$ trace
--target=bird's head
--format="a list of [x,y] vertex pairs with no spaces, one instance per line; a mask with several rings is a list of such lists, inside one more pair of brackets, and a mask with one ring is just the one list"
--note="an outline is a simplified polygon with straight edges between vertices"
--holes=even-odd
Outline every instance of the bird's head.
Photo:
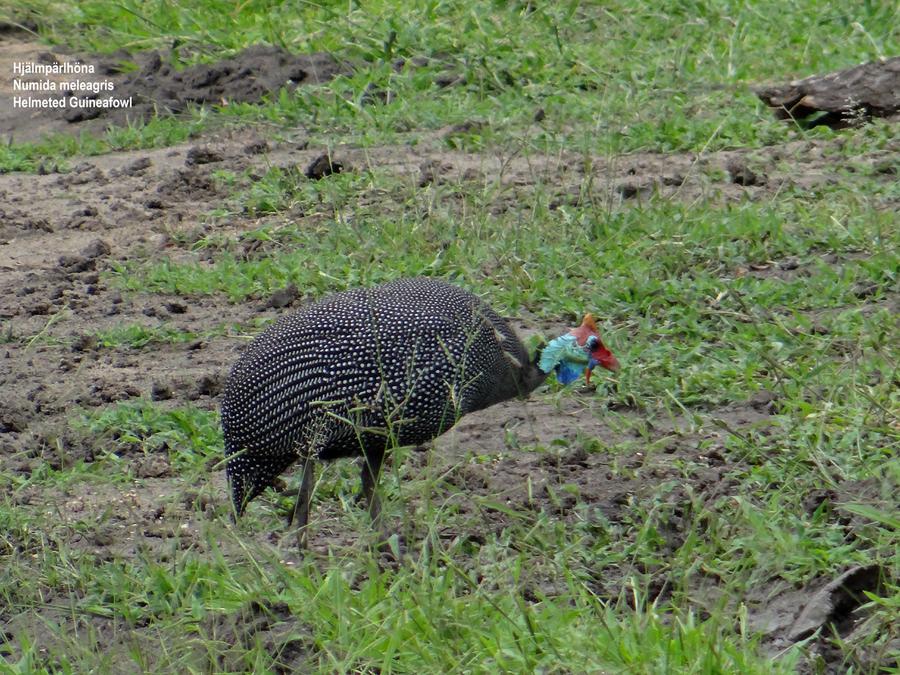
[[583,371],[588,384],[593,368],[598,365],[610,371],[616,371],[620,368],[617,359],[603,343],[592,315],[586,314],[581,325],[565,334],[550,341],[541,352],[538,364],[539,369],[546,374],[555,371],[559,382],[565,385],[575,381]]

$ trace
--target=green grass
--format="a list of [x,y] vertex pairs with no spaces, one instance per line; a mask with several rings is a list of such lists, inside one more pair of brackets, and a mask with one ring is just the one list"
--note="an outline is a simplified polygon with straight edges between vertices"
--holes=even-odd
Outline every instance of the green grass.
[[219,454],[215,451],[222,443],[218,417],[210,412],[193,408],[162,410],[148,401],[134,404],[122,404],[111,407],[83,422],[87,431],[96,435],[104,435],[114,440],[109,444],[114,452],[124,447],[146,454],[161,451],[169,453],[169,460],[182,476],[192,470],[198,474],[206,469],[209,462]]
[[187,120],[171,118],[155,118],[143,123],[137,123],[124,127],[110,127],[101,137],[83,133],[76,135],[58,134],[47,136],[39,142],[0,144],[0,173],[15,171],[36,172],[67,171],[72,157],[94,156],[116,151],[144,149],[167,146],[183,142],[196,135],[204,126],[205,114],[198,112],[195,117]]
[[[238,610],[261,602],[263,616],[279,605],[289,611],[298,626],[286,636],[292,648],[322,651],[322,669],[340,672],[361,668],[397,669],[397,664],[414,664],[428,672],[474,670],[478,672],[554,670],[564,664],[579,663],[587,670],[730,672],[788,672],[787,664],[774,668],[755,659],[751,643],[739,644],[727,636],[730,629],[711,620],[701,620],[691,613],[665,618],[654,608],[626,612],[630,617],[623,623],[614,608],[598,601],[577,580],[568,580],[571,603],[526,603],[515,593],[497,593],[478,583],[466,571],[424,560],[419,570],[405,570],[387,577],[374,564],[358,569],[339,565],[324,573],[312,567],[290,568],[248,553],[244,561],[226,560],[217,554],[164,566],[148,559],[105,564],[102,574],[90,574],[75,561],[64,561],[62,575],[84,598],[81,605],[89,611],[135,629],[127,656],[144,669],[203,669],[210,656],[231,670],[269,669],[280,662],[280,653],[271,653],[262,639],[245,645],[229,646],[229,614],[248,621]],[[125,654],[101,652],[101,637],[88,633],[81,641],[66,637],[67,656],[54,664],[65,672],[76,672],[88,664],[108,670]],[[30,670],[48,666],[35,646],[18,660]],[[505,571],[515,573],[525,561],[513,559]],[[165,626],[157,633],[139,627],[153,624]],[[157,648],[160,638],[167,643],[163,653]]]
[[[667,496],[677,484],[661,485],[656,499],[634,503],[620,522],[600,524],[588,513],[568,526],[547,514],[518,513],[502,533],[487,540],[474,557],[464,539],[445,543],[436,534],[453,519],[452,510],[437,502],[410,516],[401,515],[406,506],[393,504],[393,515],[422,531],[431,545],[395,571],[379,570],[364,551],[343,551],[317,563],[286,565],[277,552],[245,544],[242,535],[225,526],[226,509],[214,507],[215,517],[192,537],[176,534],[159,553],[97,561],[89,552],[65,546],[65,538],[102,531],[106,522],[71,521],[64,526],[38,522],[21,510],[0,509],[5,543],[28,555],[4,566],[4,604],[39,623],[50,652],[18,642],[19,664],[78,672],[89,666],[106,670],[125,657],[147,670],[206,669],[209,663],[229,663],[231,668],[272,668],[280,661],[263,634],[232,648],[235,632],[253,623],[252,603],[262,603],[285,630],[277,644],[309,653],[308,666],[326,671],[377,668],[404,671],[413,664],[430,672],[555,669],[561,667],[634,672],[791,672],[797,653],[775,664],[757,659],[753,634],[728,618],[734,609],[724,604],[692,606],[703,598],[694,588],[698,576],[721,578],[723,597],[740,597],[775,574],[793,583],[856,563],[880,562],[891,570],[896,536],[872,522],[847,543],[845,529],[822,509],[804,516],[800,501],[808,489],[828,483],[810,469],[811,448],[801,440],[837,423],[814,419],[796,439],[795,417],[777,417],[774,433],[760,439],[758,461],[733,473],[742,481],[742,495],[706,502],[698,495],[688,495],[692,508],[683,543],[672,551],[665,534],[675,516]],[[152,403],[114,405],[85,421],[90,432],[117,439],[111,447],[138,443],[142,452],[167,451],[179,467],[179,479],[208,492],[208,466],[219,457],[220,440],[216,415],[195,409],[162,410]],[[96,616],[132,635],[127,654],[104,649],[101,636],[92,633],[84,616]],[[407,474],[398,482],[387,475],[386,489],[414,502],[436,495],[426,476]],[[619,597],[600,598],[593,589],[613,569],[629,570]],[[847,476],[870,476],[873,471],[832,447],[830,462]],[[649,601],[647,570],[666,577],[673,590],[669,601]],[[251,512],[246,531],[279,527],[272,513]],[[63,628],[68,615],[85,624],[86,639],[75,640]],[[65,599],[48,606],[35,600],[39,587],[49,587]],[[349,494],[352,475],[347,464],[336,465],[338,485]],[[345,504],[364,539],[367,525],[351,505]],[[883,465],[888,482],[899,479],[896,463]],[[545,596],[537,579],[554,578],[553,593]],[[36,580],[28,556],[42,560],[42,575]],[[336,498],[326,490],[316,494],[323,503]],[[778,447],[792,439],[796,446],[788,453]],[[736,442],[733,458],[746,450]]]
[[10,334],[6,341],[11,344],[21,344],[30,349],[34,344],[75,347],[79,350],[98,348],[107,349],[125,349],[140,350],[167,344],[175,345],[230,335],[244,335],[257,332],[271,322],[270,318],[260,317],[245,324],[231,323],[224,323],[197,331],[183,330],[166,321],[156,325],[147,325],[140,323],[121,324],[93,333],[88,333],[75,337],[61,337],[48,331],[54,322],[35,335],[16,337]]
[[223,336],[235,331],[242,332],[242,327],[238,325],[223,324],[197,332],[181,330],[165,323],[157,326],[148,326],[140,324],[130,324],[117,326],[95,334],[98,346],[106,348],[121,348],[140,349],[161,344],[177,344]]
[[[604,321],[619,328],[609,338],[613,345],[631,336],[618,351],[633,366],[618,380],[618,395],[648,402],[662,400],[668,391],[684,404],[719,403],[751,395],[761,384],[759,370],[771,370],[762,354],[772,355],[783,370],[762,379],[771,388],[785,375],[794,381],[811,369],[825,369],[829,378],[845,367],[846,357],[822,364],[819,356],[850,341],[877,354],[886,350],[893,320],[886,309],[863,318],[854,311],[859,288],[870,285],[886,291],[896,285],[896,249],[886,243],[894,216],[861,203],[858,195],[833,190],[825,204],[817,197],[790,193],[775,203],[696,207],[661,201],[608,214],[587,207],[567,209],[562,215],[549,210],[541,193],[528,206],[529,214],[513,213],[494,218],[483,214],[491,199],[473,199],[463,215],[440,204],[429,208],[389,183],[383,188],[373,176],[359,176],[335,182],[328,189],[339,194],[340,202],[322,203],[321,191],[308,201],[311,210],[335,212],[335,220],[309,216],[303,224],[284,227],[265,236],[285,243],[264,257],[244,261],[224,252],[214,263],[176,264],[166,261],[121,268],[117,274],[125,288],[189,294],[222,294],[233,302],[266,295],[290,282],[316,295],[358,285],[377,283],[394,277],[427,274],[459,280],[511,315],[524,309],[546,316],[576,316],[587,308],[602,308]],[[791,257],[805,273],[792,278],[756,277],[745,273],[753,264],[773,267]],[[835,267],[821,260],[826,253],[868,254],[866,259]],[[385,207],[369,197],[376,193],[402,200],[401,209],[384,218]],[[822,313],[814,322],[823,335],[811,334],[812,314]],[[279,193],[290,201],[297,197],[291,187]],[[373,205],[345,211],[353,201]],[[871,368],[890,367],[876,356]],[[548,232],[553,231],[554,246],[545,245]],[[502,278],[490,273],[496,268],[506,271]],[[364,249],[355,245],[362,237],[368,244]]]
[[[290,495],[265,494],[234,527],[221,473],[222,436],[215,410],[141,400],[70,413],[71,431],[93,461],[58,458],[68,446],[27,448],[42,460],[28,473],[0,470],[0,672],[109,672],[124,667],[151,672],[272,672],[285,663],[310,672],[513,672],[746,673],[793,672],[808,656],[802,644],[771,660],[750,618],[772,589],[822,583],[854,565],[879,564],[885,592],[872,598],[867,630],[837,642],[847,669],[863,673],[890,662],[900,574],[895,496],[900,485],[897,378],[898,186],[889,173],[896,128],[884,122],[840,133],[779,123],[755,101],[747,86],[843,67],[898,51],[896,6],[868,1],[849,8],[815,1],[616,3],[417,2],[317,3],[131,2],[25,0],[0,12],[36,20],[44,40],[88,51],[175,47],[180,65],[215,59],[261,41],[301,51],[326,50],[352,63],[356,71],[327,85],[280,93],[260,106],[240,105],[78,138],[62,136],[0,147],[0,170],[33,171],[112,150],[168,146],[224,124],[250,125],[258,134],[302,136],[321,146],[429,147],[492,158],[555,159],[564,150],[573,169],[630,152],[695,152],[748,147],[751,164],[789,141],[816,142],[827,160],[828,182],[768,189],[739,200],[721,197],[722,167],[697,165],[698,191],[622,202],[585,177],[555,180],[536,171],[513,187],[491,176],[423,187],[375,163],[315,183],[285,167],[214,174],[227,198],[208,216],[210,236],[197,242],[178,241],[180,263],[158,255],[135,255],[104,274],[129,293],[207,296],[228,306],[258,300],[292,282],[308,297],[418,273],[453,280],[479,293],[501,312],[540,325],[569,325],[588,309],[598,314],[605,338],[624,366],[618,376],[595,378],[599,410],[572,417],[565,406],[590,395],[551,384],[535,396],[549,415],[563,415],[577,435],[537,444],[522,441],[514,423],[484,453],[465,446],[416,466],[405,449],[383,479],[387,517],[406,537],[410,554],[400,565],[379,567],[366,514],[353,503],[358,471],[350,461],[328,465],[318,486],[313,527],[331,549],[298,562],[281,519]],[[499,472],[510,457],[551,458],[580,449],[601,461],[626,493],[615,515],[573,475],[560,478],[542,502],[529,492],[522,502],[481,494],[467,481],[465,471]],[[103,348],[140,350],[234,331],[229,323],[192,330],[131,323],[95,334]],[[773,393],[772,416],[745,424],[735,420],[762,389]],[[165,458],[170,476],[143,476],[139,468]],[[363,101],[370,85],[393,92],[388,104]],[[426,66],[394,70],[395,58],[432,57]],[[440,89],[433,79],[446,70],[461,76],[460,84]],[[708,485],[708,452],[722,456],[713,489]],[[599,415],[604,434],[578,429],[587,415]],[[434,132],[462,121],[478,125],[445,137]],[[784,146],[783,165],[797,167],[793,146]],[[48,349],[69,350],[69,341],[46,338]],[[259,333],[261,320],[238,330]]]
[[[446,125],[477,120],[484,124],[475,146],[552,151],[563,148],[602,154],[643,150],[666,152],[770,145],[793,135],[819,137],[830,132],[796,130],[773,119],[747,88],[758,83],[841,68],[898,52],[898,9],[890,3],[866,2],[850,8],[823,6],[815,0],[796,0],[787,7],[777,2],[683,2],[660,9],[649,3],[584,4],[573,0],[537,6],[484,0],[461,3],[425,1],[400,6],[389,0],[367,3],[280,3],[267,0],[239,4],[207,0],[190,3],[86,0],[76,3],[28,0],[0,14],[38,22],[45,38],[91,52],[174,47],[177,65],[212,59],[263,41],[299,52],[326,51],[354,65],[355,73],[322,87],[303,87],[294,96],[282,91],[263,106],[233,105],[220,111],[226,118],[303,129],[317,141],[374,145],[421,138]],[[41,161],[33,148],[16,146],[0,165],[15,170],[33,170]],[[429,65],[397,71],[391,66],[398,58],[431,58]],[[393,93],[389,103],[367,104],[364,94],[371,87]],[[441,89],[433,80],[446,71],[461,77],[461,84]],[[130,138],[126,147],[146,147],[147,138]],[[210,121],[198,113],[191,124],[198,128]],[[544,121],[532,122],[538,108],[544,111]]]

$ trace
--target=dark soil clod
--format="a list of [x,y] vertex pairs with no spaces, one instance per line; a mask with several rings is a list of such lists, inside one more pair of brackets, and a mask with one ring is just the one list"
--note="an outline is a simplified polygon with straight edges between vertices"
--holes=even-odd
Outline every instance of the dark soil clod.
[[615,189],[621,198],[626,199],[631,199],[643,197],[649,195],[652,191],[652,186],[635,182],[628,182],[617,185]]
[[726,169],[732,183],[746,187],[764,185],[766,184],[766,178],[752,170],[743,160],[737,158],[733,158],[726,163]]
[[266,307],[279,309],[290,306],[300,298],[300,292],[296,285],[292,283],[280,290],[276,291],[271,295],[266,303]]
[[220,162],[224,160],[224,156],[220,153],[208,147],[195,146],[189,149],[186,156],[185,164],[189,166],[203,164]]
[[441,88],[447,88],[464,82],[464,78],[458,74],[453,72],[444,72],[437,75],[434,80],[435,85]]
[[201,377],[197,387],[198,393],[202,396],[218,396],[222,391],[224,387],[224,377],[219,372]]
[[[213,63],[192,65],[182,69],[172,66],[172,53],[153,51],[132,55],[123,51],[111,56],[87,55],[66,55],[66,59],[95,65],[97,78],[114,84],[113,98],[131,103],[129,107],[111,108],[79,107],[45,108],[31,115],[8,116],[0,120],[0,134],[19,134],[30,126],[38,125],[47,130],[62,130],[69,125],[80,124],[94,120],[99,130],[110,123],[123,125],[161,115],[185,113],[189,106],[208,105],[228,105],[234,103],[258,103],[284,89],[292,90],[301,85],[325,83],[338,75],[351,73],[351,67],[326,53],[294,54],[275,46],[255,45],[233,56]],[[37,62],[49,65],[63,60],[50,52],[34,57]],[[83,99],[111,96],[108,92],[84,94],[73,92]],[[137,70],[131,70],[131,64],[137,64]]]
[[70,272],[80,272],[93,269],[95,264],[93,260],[82,256],[65,254],[59,257],[58,261],[60,266]]
[[269,151],[269,145],[267,141],[263,140],[255,140],[244,146],[243,153],[251,156],[264,154]]
[[342,163],[334,161],[328,154],[322,154],[315,159],[307,168],[305,172],[306,177],[313,180],[319,180],[333,174],[341,173],[344,167]]
[[75,339],[71,347],[72,351],[77,352],[93,351],[98,347],[98,340],[95,335],[87,334],[83,334]]
[[[87,259],[92,260],[102,257],[108,256],[111,252],[111,247],[106,241],[99,239],[95,239],[88,244],[81,252],[82,256]],[[96,210],[92,208],[89,212],[85,212],[85,215],[96,215]]]
[[134,97],[135,103],[131,116],[148,117],[157,109],[174,113],[184,112],[189,104],[226,104],[232,102],[255,103],[285,87],[292,89],[302,84],[326,82],[341,73],[348,72],[346,65],[337,62],[332,56],[322,53],[303,55],[292,54],[279,47],[255,45],[235,55],[212,64],[200,64],[180,70],[173,68],[159,52],[152,52],[142,57],[142,67],[138,72],[127,76],[116,86],[116,95],[121,98]]
[[151,389],[151,400],[157,401],[170,400],[173,396],[173,392],[169,386],[160,382],[153,382]]
[[371,82],[367,87],[360,99],[360,105],[389,104],[394,98],[394,93],[392,90],[379,87]]
[[141,157],[127,165],[123,170],[126,175],[135,175],[140,173],[152,165],[150,158],[146,157]]
[[448,164],[444,163],[439,160],[431,160],[425,162],[420,165],[420,171],[419,178],[417,183],[419,187],[424,187],[430,184],[438,182],[441,176],[447,173],[452,167]]

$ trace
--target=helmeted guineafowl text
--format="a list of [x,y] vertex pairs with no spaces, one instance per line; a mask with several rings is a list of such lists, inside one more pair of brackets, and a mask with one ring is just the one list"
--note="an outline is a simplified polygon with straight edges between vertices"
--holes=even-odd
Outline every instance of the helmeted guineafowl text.
[[294,462],[301,460],[303,474],[292,519],[298,523],[298,544],[305,546],[315,461],[362,455],[362,491],[374,523],[378,524],[380,508],[375,488],[385,451],[395,445],[424,444],[449,429],[461,416],[511,398],[527,396],[554,370],[562,383],[572,382],[582,371],[588,377],[596,364],[614,371],[619,365],[602,341],[589,314],[581,326],[553,340],[532,360],[509,324],[476,295],[434,278],[412,278],[335,294],[282,318],[253,340],[234,367],[227,382],[221,408],[228,476],[236,516]]

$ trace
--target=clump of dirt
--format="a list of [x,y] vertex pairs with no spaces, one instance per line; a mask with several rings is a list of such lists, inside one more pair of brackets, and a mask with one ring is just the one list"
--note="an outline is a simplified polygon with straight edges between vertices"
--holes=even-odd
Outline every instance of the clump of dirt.
[[[325,53],[302,55],[291,54],[281,47],[254,45],[231,57],[209,64],[199,64],[179,70],[169,63],[165,55],[157,51],[143,53],[136,57],[140,69],[123,77],[112,75],[116,82],[116,97],[133,99],[133,105],[130,110],[90,108],[88,115],[83,108],[64,109],[63,116],[67,122],[75,123],[105,115],[114,122],[121,123],[127,118],[145,118],[161,113],[177,114],[185,111],[190,104],[227,105],[231,103],[255,103],[285,87],[291,90],[302,84],[326,82],[342,72],[347,72],[347,67]],[[115,72],[116,66],[106,63],[107,70]]]
[[[33,138],[32,126],[42,133],[63,130],[70,125],[101,119],[104,125],[145,119],[161,114],[177,114],[185,112],[190,105],[228,105],[234,103],[256,103],[284,88],[292,90],[299,86],[327,82],[339,74],[350,72],[350,67],[327,53],[293,54],[280,47],[261,45],[252,46],[230,57],[208,64],[199,64],[180,69],[173,65],[174,54],[156,51],[144,52],[136,55],[120,52],[111,57],[52,53],[35,43],[14,40],[0,48],[0,111],[0,133],[11,136],[18,140]],[[48,66],[78,64],[92,67],[93,72],[74,75],[13,74],[12,63],[36,63]],[[25,108],[13,106],[14,97],[41,99],[64,99],[65,106]],[[14,88],[14,80],[28,84],[52,83],[52,89],[23,92]],[[129,102],[126,107],[97,107],[84,101],[113,99]],[[129,62],[138,65],[136,70],[125,72]]]
[[766,181],[765,176],[761,176],[755,172],[744,162],[736,158],[732,158],[726,164],[726,169],[733,184],[745,186],[751,186],[764,185]]
[[341,173],[344,167],[342,163],[335,161],[327,154],[322,154],[315,159],[310,164],[305,171],[305,176],[310,179],[314,180],[318,180],[337,173]]

